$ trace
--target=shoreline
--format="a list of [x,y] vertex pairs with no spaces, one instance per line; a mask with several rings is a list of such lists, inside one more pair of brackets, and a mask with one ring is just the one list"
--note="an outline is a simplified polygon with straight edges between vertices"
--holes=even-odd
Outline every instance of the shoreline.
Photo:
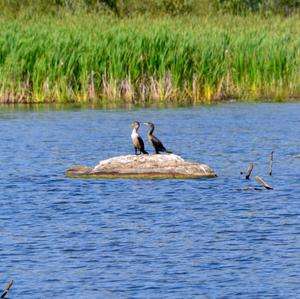
[[89,100],[79,101],[32,101],[20,102],[16,101],[12,102],[0,101],[0,108],[9,107],[52,107],[71,107],[73,106],[79,108],[85,107],[89,108],[112,109],[120,109],[143,108],[160,108],[164,109],[171,108],[179,108],[192,107],[203,106],[218,105],[222,104],[226,105],[235,104],[272,104],[276,103],[281,104],[296,103],[300,103],[300,96],[296,97],[292,97],[285,99],[270,99],[266,98],[252,99],[241,99],[231,98],[220,100],[201,101],[181,100],[176,101],[164,100],[166,101],[149,100],[141,102],[137,101],[131,102],[120,100],[111,100],[106,98]]
[[264,96],[253,98],[244,98],[230,97],[230,96],[220,99],[190,99],[192,98],[184,99],[159,99],[147,98],[146,100],[136,99],[129,100],[125,98],[109,98],[104,96],[95,98],[73,99],[67,99],[63,101],[59,100],[37,100],[23,97],[19,97],[6,99],[0,96],[0,107],[9,106],[19,106],[44,105],[55,106],[72,105],[81,107],[82,106],[109,107],[113,108],[144,107],[160,107],[164,108],[173,107],[188,107],[193,106],[225,104],[236,103],[295,103],[300,102],[300,94],[293,96],[289,96],[285,98],[277,97],[272,98]]

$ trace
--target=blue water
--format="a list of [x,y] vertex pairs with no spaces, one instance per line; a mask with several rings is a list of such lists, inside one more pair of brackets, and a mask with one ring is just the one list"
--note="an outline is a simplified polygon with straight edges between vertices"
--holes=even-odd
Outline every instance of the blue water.
[[[1,210],[0,219],[0,289],[12,278],[15,282],[8,297],[12,299],[41,298],[300,298],[300,160],[293,156],[300,153],[300,104],[233,104],[187,108],[112,110],[85,109],[23,108],[1,107],[0,112],[0,206]],[[218,174],[217,179],[171,180],[91,180],[68,179],[64,177],[63,171],[74,164],[95,166],[100,160],[117,155],[133,153],[129,123],[134,120],[151,121],[157,124],[157,135],[169,149],[187,159],[209,164]],[[258,174],[274,187],[274,191],[241,191],[247,187],[260,187],[254,178]],[[251,160],[255,165],[250,182],[240,175],[240,167],[245,171]],[[273,177],[268,176],[269,153],[274,150]],[[141,128],[141,134],[145,136],[147,128]]]

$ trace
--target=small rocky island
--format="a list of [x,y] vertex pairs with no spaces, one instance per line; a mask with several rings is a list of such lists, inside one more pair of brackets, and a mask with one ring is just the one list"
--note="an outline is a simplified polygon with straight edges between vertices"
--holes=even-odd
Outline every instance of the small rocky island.
[[185,179],[190,178],[210,178],[218,176],[208,165],[194,162],[186,161],[177,155],[171,154],[155,154],[153,155],[132,155],[120,156],[101,161],[96,167],[78,166],[74,166],[64,172],[66,176],[72,178],[131,178],[154,179],[177,178],[181,178]]

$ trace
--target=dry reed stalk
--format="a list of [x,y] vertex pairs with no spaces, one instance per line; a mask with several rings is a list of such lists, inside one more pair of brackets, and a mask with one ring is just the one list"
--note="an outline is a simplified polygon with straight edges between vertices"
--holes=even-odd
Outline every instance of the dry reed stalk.
[[117,84],[116,80],[111,80],[113,79],[108,80],[106,74],[106,72],[103,76],[102,81],[102,95],[110,99],[117,99],[119,98],[119,94],[118,91]]
[[146,80],[145,75],[144,75],[139,85],[139,95],[142,102],[145,102],[147,98],[149,93],[149,89],[146,83]]
[[173,90],[172,83],[171,74],[168,72],[164,79],[164,94],[163,99],[166,100],[170,100],[174,98],[175,96]]
[[133,84],[131,82],[130,77],[126,79],[121,81],[120,83],[119,90],[119,98],[122,99],[123,99],[128,102],[133,102],[135,98],[135,92]]
[[96,99],[95,85],[94,82],[94,72],[92,69],[91,74],[90,83],[88,85],[88,98],[92,100]]
[[150,92],[149,97],[150,95],[151,99],[156,100],[160,100],[160,98],[159,85],[155,75],[150,77],[150,89],[149,87]]
[[193,74],[192,85],[192,96],[195,101],[199,100],[200,98],[199,88],[198,85],[199,85],[198,82],[198,78],[196,74]]

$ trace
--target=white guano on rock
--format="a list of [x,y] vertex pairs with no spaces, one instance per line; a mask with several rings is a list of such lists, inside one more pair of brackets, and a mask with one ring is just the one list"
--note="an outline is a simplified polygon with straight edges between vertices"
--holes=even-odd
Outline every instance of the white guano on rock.
[[69,177],[96,178],[155,178],[193,178],[216,177],[215,173],[208,165],[194,162],[186,161],[178,155],[170,154],[155,154],[153,155],[130,155],[114,157],[106,160],[100,161],[98,165],[94,167],[79,166],[75,166],[69,169],[64,173]]

